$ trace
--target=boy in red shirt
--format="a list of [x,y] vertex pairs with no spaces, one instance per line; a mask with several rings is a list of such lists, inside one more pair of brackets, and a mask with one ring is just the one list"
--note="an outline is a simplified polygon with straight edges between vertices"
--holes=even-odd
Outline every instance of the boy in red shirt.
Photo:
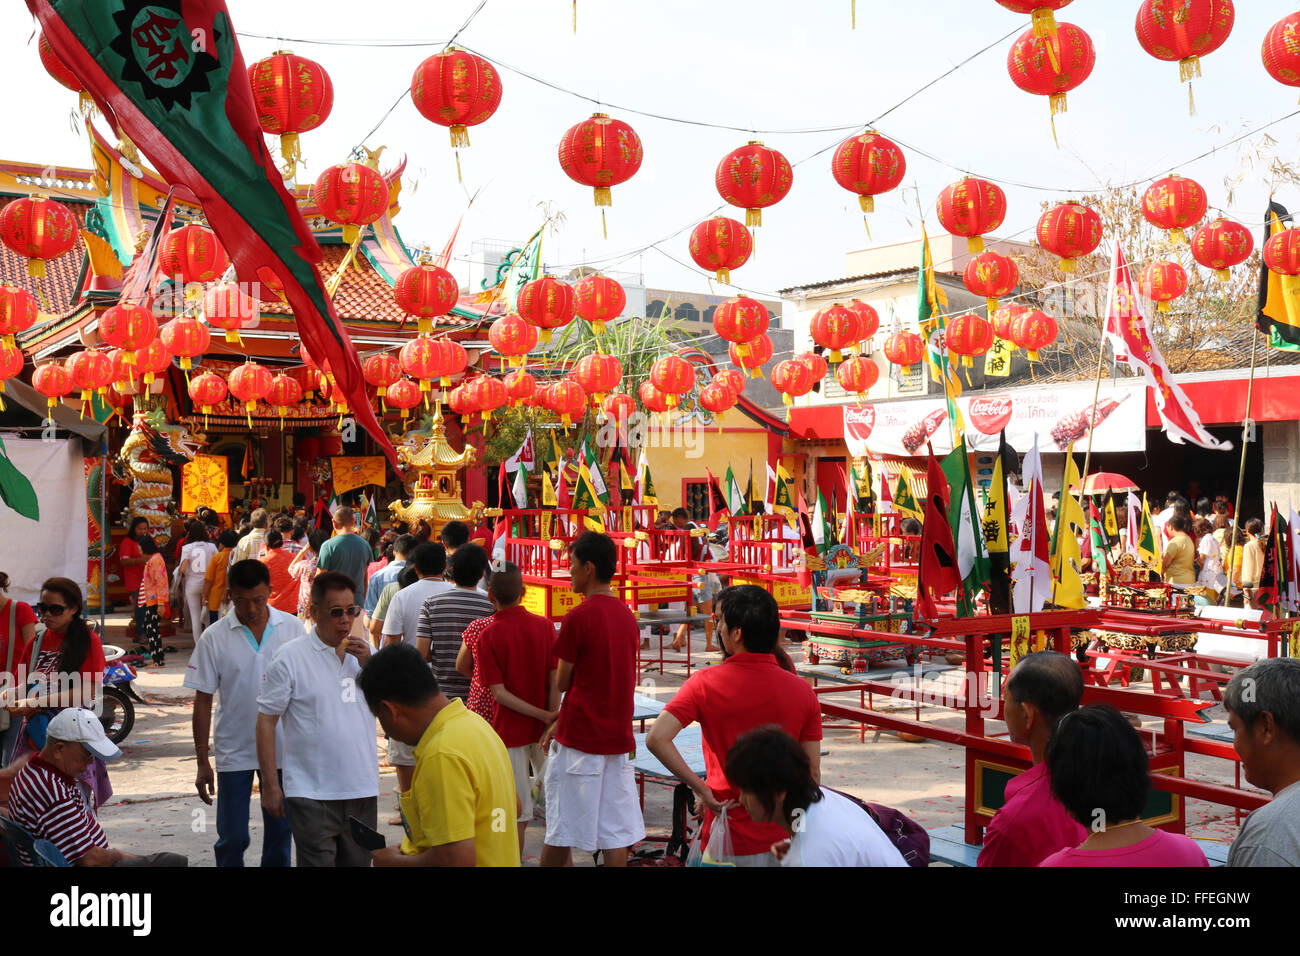
[[639,629],[632,612],[609,587],[617,566],[617,546],[606,534],[586,531],[570,545],[571,589],[585,599],[565,616],[555,647],[557,692],[565,694],[557,720],[542,738],[543,749],[550,742],[545,778],[547,831],[540,861],[541,866],[569,866],[573,847],[589,852],[602,851],[605,866],[625,866],[629,848],[646,836],[630,756],[634,748],[632,721]]
[[550,621],[528,611],[519,604],[525,589],[520,572],[514,564],[504,563],[501,570],[492,572],[487,589],[496,610],[479,641],[476,662],[481,682],[489,689],[495,701],[491,723],[505,745],[514,773],[515,787],[520,806],[517,818],[521,862],[526,828],[533,815],[532,780],[542,780],[547,762],[537,741],[558,714],[559,696],[553,685],[556,661],[553,651],[556,631]]
[[[725,657],[722,664],[695,673],[685,683],[653,724],[646,740],[647,747],[679,780],[691,787],[706,805],[702,843],[705,847],[714,815],[730,802],[739,801],[739,791],[728,782],[724,771],[727,755],[741,734],[773,723],[799,742],[809,757],[814,780],[820,782],[821,711],[817,698],[807,682],[781,666],[776,656],[780,631],[779,609],[773,596],[761,587],[743,584],[722,589],[714,600],[718,631]],[[770,848],[789,836],[779,825],[754,823],[741,805],[727,809],[736,866],[777,866],[781,864]],[[701,726],[708,784],[690,769],[673,742],[680,729],[698,721]]]

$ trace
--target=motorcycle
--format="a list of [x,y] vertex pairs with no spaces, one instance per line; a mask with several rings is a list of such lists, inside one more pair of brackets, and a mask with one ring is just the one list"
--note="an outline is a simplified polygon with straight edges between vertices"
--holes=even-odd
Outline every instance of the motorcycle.
[[111,645],[104,645],[106,663],[103,680],[103,688],[99,718],[107,736],[115,744],[120,744],[129,735],[134,723],[134,702],[145,703],[134,689],[133,683],[137,676],[133,667],[121,660],[126,653],[122,648]]

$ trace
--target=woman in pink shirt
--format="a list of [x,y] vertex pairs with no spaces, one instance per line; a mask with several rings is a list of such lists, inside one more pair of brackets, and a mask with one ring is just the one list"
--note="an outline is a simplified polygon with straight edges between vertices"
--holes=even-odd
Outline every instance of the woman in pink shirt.
[[1075,820],[1091,832],[1077,848],[1057,851],[1038,865],[1046,867],[1207,867],[1207,859],[1195,842],[1186,836],[1152,828],[1140,821],[1150,788],[1148,753],[1136,729],[1113,707],[1093,704],[1061,718],[1048,747],[1047,756],[1052,792]]

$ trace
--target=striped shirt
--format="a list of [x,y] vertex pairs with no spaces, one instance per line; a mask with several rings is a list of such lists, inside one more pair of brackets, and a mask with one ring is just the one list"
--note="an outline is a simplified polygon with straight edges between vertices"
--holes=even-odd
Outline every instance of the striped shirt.
[[[34,838],[48,840],[57,847],[69,863],[76,863],[93,847],[109,848],[109,843],[101,827],[91,811],[76,781],[48,763],[36,753],[17,774],[11,786],[8,802],[9,817],[32,834]],[[19,853],[23,865],[32,867],[33,861],[20,848]]]
[[465,590],[458,588],[429,597],[421,607],[418,621],[417,638],[431,640],[430,657],[433,670],[442,691],[449,697],[467,699],[471,682],[456,670],[456,661],[466,628],[474,621],[491,615],[494,609],[489,599],[478,590]]

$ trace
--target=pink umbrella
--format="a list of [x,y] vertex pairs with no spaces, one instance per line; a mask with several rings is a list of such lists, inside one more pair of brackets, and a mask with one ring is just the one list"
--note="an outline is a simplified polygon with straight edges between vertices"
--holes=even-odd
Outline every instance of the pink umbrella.
[[[1129,478],[1117,473],[1102,472],[1090,474],[1083,479],[1083,493],[1089,495],[1097,495],[1109,492],[1134,492],[1141,490]],[[1077,486],[1071,488],[1071,491],[1077,491]]]

